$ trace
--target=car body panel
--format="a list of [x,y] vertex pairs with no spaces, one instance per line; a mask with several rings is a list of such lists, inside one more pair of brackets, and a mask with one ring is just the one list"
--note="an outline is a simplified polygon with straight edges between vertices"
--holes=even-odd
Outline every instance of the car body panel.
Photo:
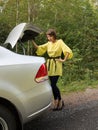
[[[23,123],[24,123],[35,117],[45,110],[48,109],[51,104],[52,96],[52,92],[49,80],[48,79],[48,75],[44,75],[47,77],[47,80],[38,83],[35,79],[37,72],[38,72],[41,65],[45,64],[45,58],[36,56],[33,56],[18,54],[9,50],[4,47],[1,47],[0,45],[0,98],[5,99],[5,101],[8,101],[14,106],[18,113]],[[18,25],[12,30],[4,44],[10,43],[12,47],[13,48],[17,43],[18,42],[24,42],[31,39],[35,38],[41,31],[37,28],[33,28],[35,27],[30,25],[32,24],[22,23]]]
[[28,120],[27,118],[31,118],[30,114],[31,115],[35,113],[41,109],[49,105],[51,100],[51,96],[52,94],[50,85],[48,80],[39,84],[40,83],[36,83],[34,79],[37,71],[41,65],[41,64],[45,63],[45,59],[42,57],[26,56],[14,53],[2,47],[0,47],[0,50],[2,50],[0,53],[3,51],[3,55],[1,55],[0,62],[0,97],[4,98],[8,100],[13,103],[20,113],[22,113],[22,118],[24,122]]
[[13,85],[9,84],[0,83],[0,97],[2,97],[2,98],[7,100],[14,105],[20,115],[23,122],[24,123],[28,121],[36,116],[36,114],[38,115],[40,111],[46,110],[44,109],[47,108],[51,105],[51,95],[52,95],[50,86],[48,83],[47,85],[47,81],[45,81],[46,83],[41,85],[39,87],[38,85],[34,86],[33,87],[23,91],[19,91],[21,90],[16,86],[14,87]]

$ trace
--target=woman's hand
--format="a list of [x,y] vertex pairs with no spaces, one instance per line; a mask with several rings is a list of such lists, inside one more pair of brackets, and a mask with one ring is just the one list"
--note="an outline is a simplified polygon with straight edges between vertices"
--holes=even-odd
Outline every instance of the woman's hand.
[[34,40],[32,40],[32,42],[35,48],[37,49],[38,47],[38,45],[36,44]]
[[65,62],[65,59],[59,58],[57,59],[54,60],[64,63],[62,62]]
[[60,59],[55,59],[55,60],[63,63],[64,62],[68,59],[69,55],[69,53],[67,52],[64,58],[65,59],[59,58]]

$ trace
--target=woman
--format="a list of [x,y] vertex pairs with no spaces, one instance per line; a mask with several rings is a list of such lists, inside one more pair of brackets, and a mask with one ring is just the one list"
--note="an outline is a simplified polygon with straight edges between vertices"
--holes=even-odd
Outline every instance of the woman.
[[[62,75],[62,63],[66,61],[68,59],[72,58],[72,54],[73,56],[71,49],[62,41],[64,40],[59,39],[59,41],[56,37],[56,33],[54,29],[49,29],[46,33],[46,34],[48,41],[48,42],[42,45],[40,45],[38,46],[33,40],[33,44],[36,49],[37,49],[36,53],[38,54],[36,55],[42,55],[47,52],[48,56],[47,63],[48,73],[52,88],[54,99],[54,105],[53,110],[61,110],[63,108],[64,104],[63,100],[62,100],[59,88],[57,87],[57,83],[60,75],[61,77]],[[61,57],[62,51],[64,55],[64,59],[61,58]]]

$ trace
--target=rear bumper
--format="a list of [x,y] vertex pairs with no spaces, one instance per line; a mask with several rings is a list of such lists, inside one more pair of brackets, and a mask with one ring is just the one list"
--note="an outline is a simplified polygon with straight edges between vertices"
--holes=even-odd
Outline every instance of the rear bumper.
[[51,105],[51,103],[49,104],[45,107],[36,112],[32,114],[27,117],[29,122],[30,119],[36,118],[34,117],[38,116],[45,111],[48,110]]
[[[25,123],[32,119],[33,118],[34,118],[39,115],[50,107],[52,99],[52,92],[50,84],[46,82],[39,84],[41,85],[36,86],[27,92],[26,90],[25,94],[21,95],[21,97],[20,97],[22,101],[21,100],[23,109],[21,108],[22,117],[24,123]],[[22,111],[23,110],[24,108],[24,111]]]

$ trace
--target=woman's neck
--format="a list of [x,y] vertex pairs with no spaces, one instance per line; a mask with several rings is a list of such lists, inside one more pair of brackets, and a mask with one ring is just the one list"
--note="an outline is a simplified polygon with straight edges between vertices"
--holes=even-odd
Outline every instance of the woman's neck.
[[55,39],[50,42],[54,43],[56,42],[56,39]]

